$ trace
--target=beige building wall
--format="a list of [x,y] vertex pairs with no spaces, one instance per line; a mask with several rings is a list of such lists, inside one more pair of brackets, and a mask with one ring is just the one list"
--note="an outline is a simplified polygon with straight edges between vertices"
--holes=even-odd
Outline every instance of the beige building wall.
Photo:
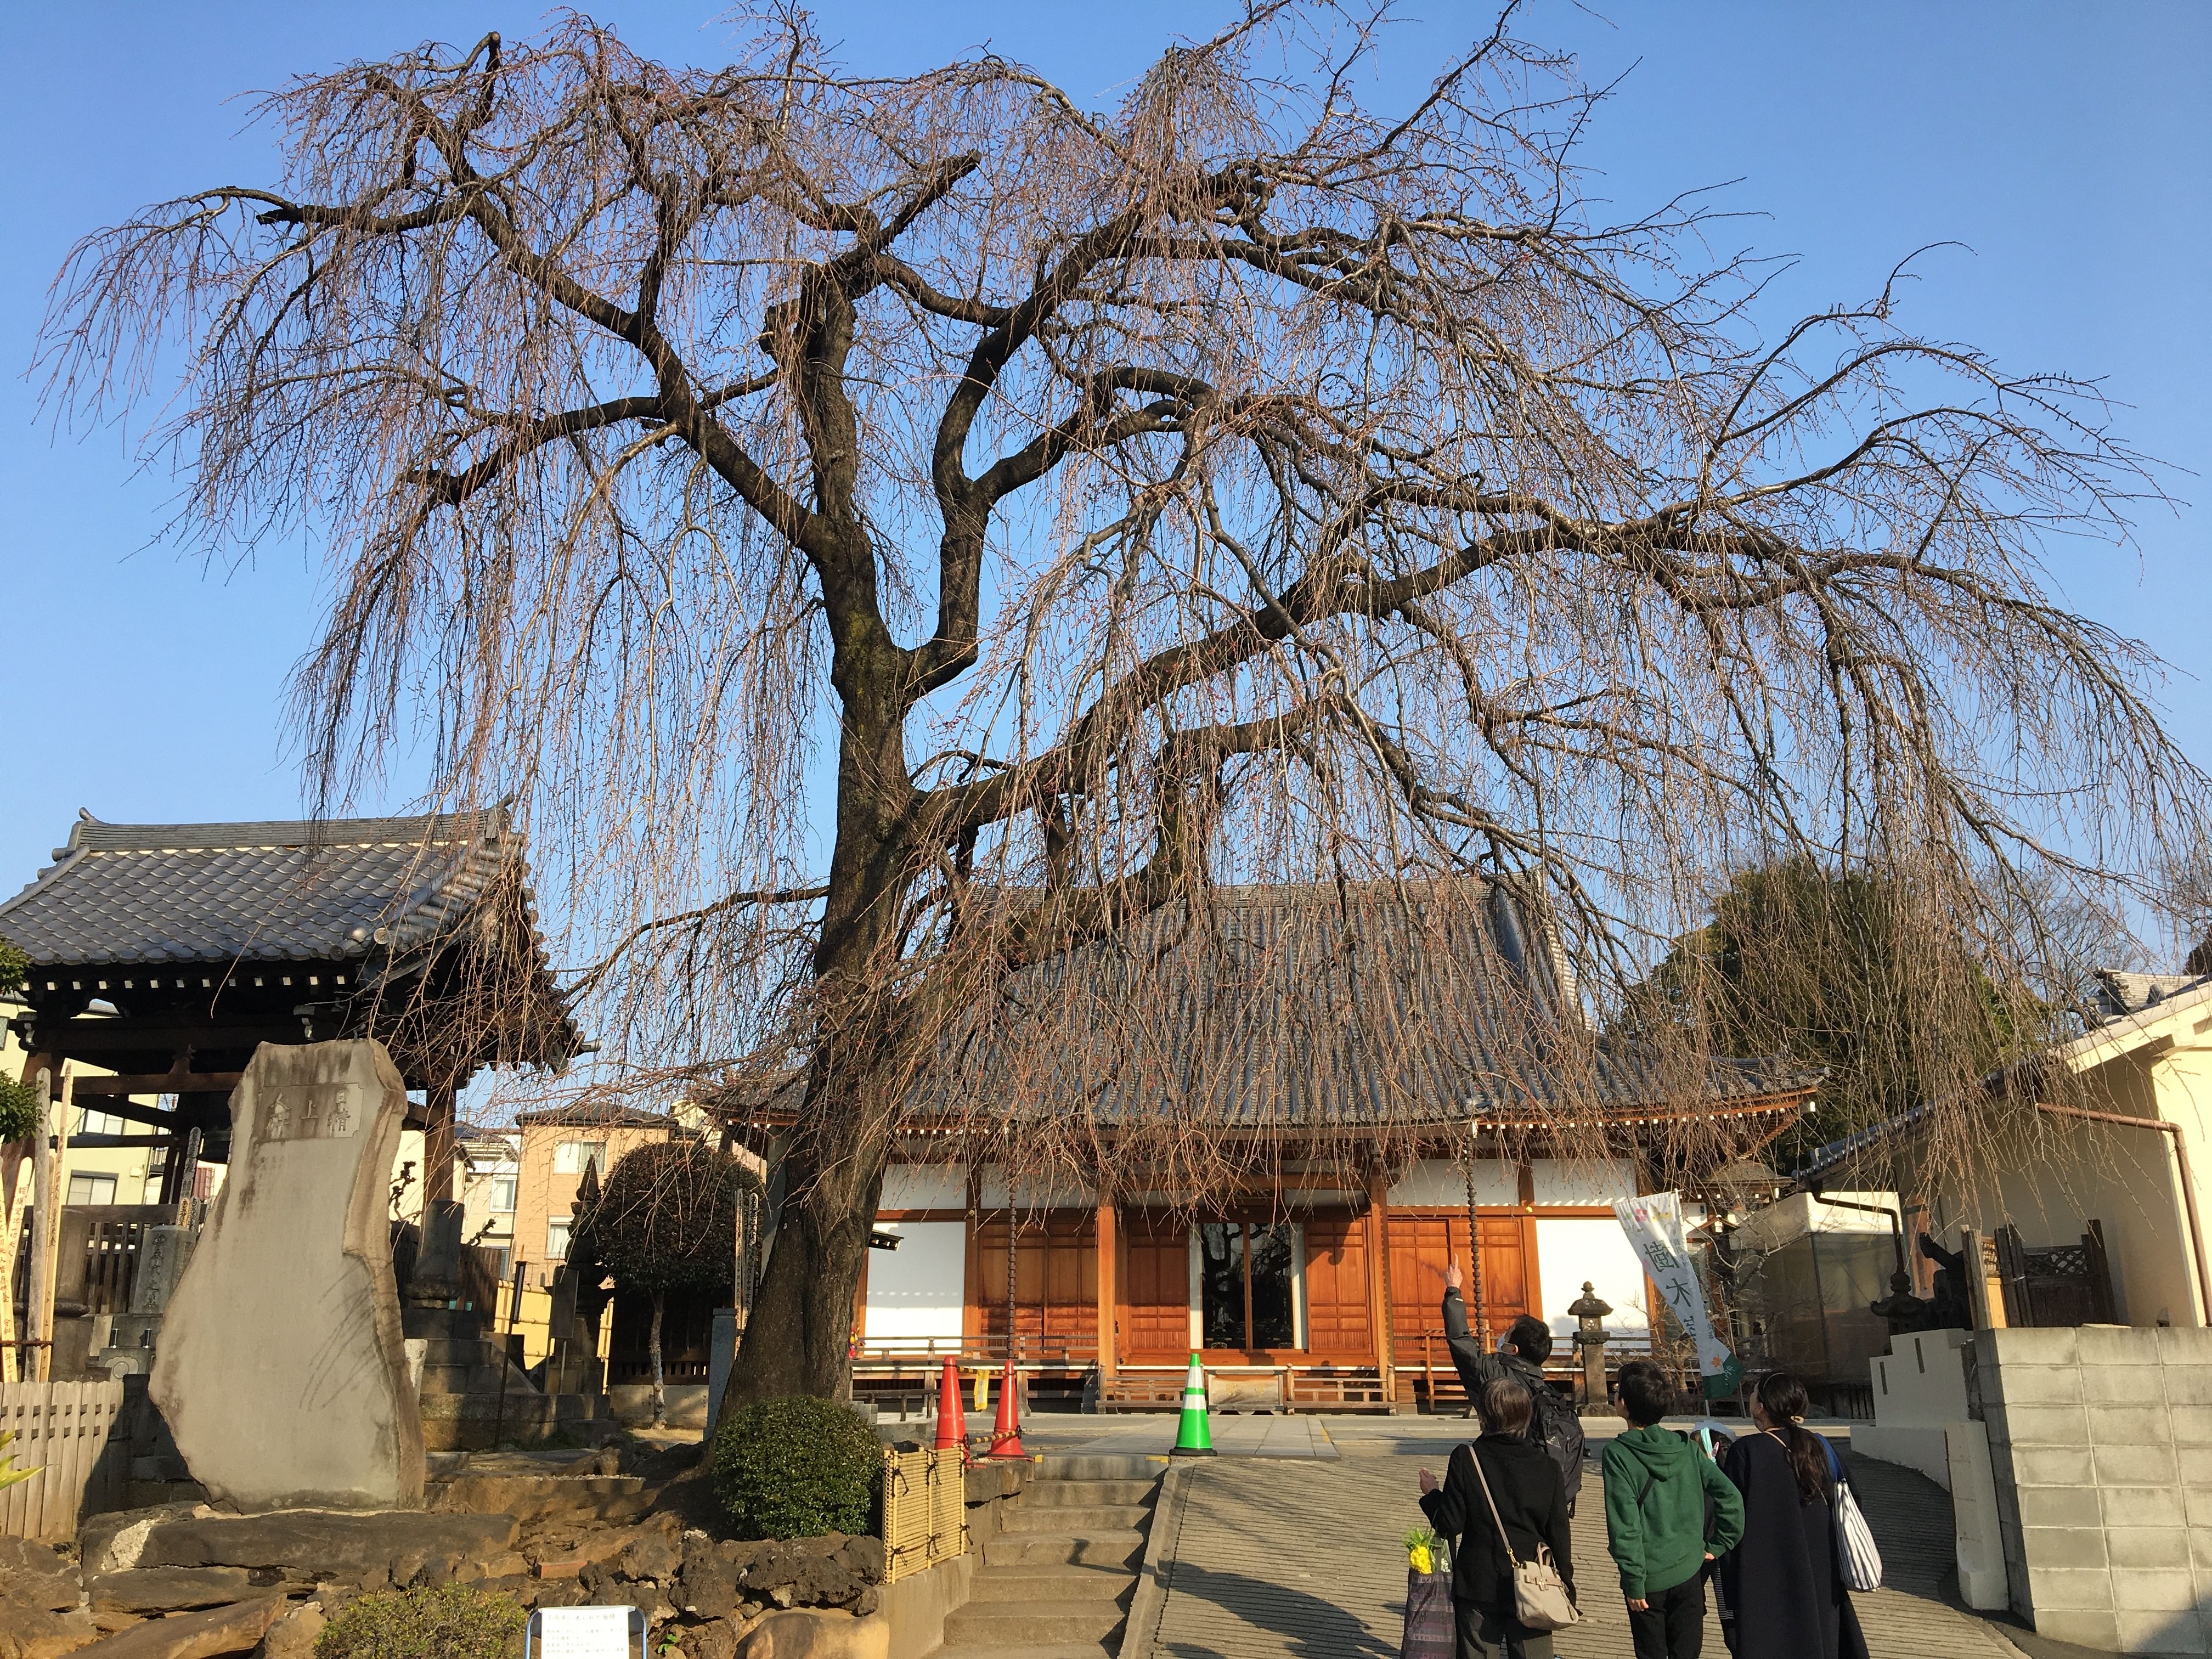
[[2130,1325],[2192,1327],[2207,1324],[2197,1254],[2172,1137],[2150,1122],[2175,1124],[2186,1153],[2199,1222],[2212,1220],[2212,986],[2207,984],[2088,1034],[2057,1052],[2081,1081],[2080,1095],[2064,1103],[2144,1121],[2144,1127],[2082,1121],[2023,1109],[2009,1135],[1992,1144],[1971,1187],[1938,1184],[1931,1200],[1936,1226],[1948,1230],[1965,1221],[1988,1233],[2008,1221],[2029,1246],[2075,1243],[2090,1218],[2100,1221],[2112,1263],[2116,1318]]
[[596,1162],[602,1181],[613,1163],[635,1147],[666,1140],[672,1121],[656,1116],[649,1125],[618,1122],[532,1122],[526,1115],[520,1128],[519,1188],[514,1228],[515,1257],[526,1264],[526,1284],[540,1290],[550,1285],[552,1269],[566,1259],[566,1235],[586,1162]]

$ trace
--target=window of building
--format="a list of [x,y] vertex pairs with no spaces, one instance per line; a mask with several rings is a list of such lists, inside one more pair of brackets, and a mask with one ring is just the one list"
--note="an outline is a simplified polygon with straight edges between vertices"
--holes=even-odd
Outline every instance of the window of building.
[[113,1114],[87,1109],[81,1110],[76,1133],[89,1135],[122,1135],[135,1133],[148,1133],[143,1127]]
[[69,1205],[113,1205],[116,1200],[117,1177],[112,1175],[72,1174],[70,1178],[65,1202]]
[[514,1176],[494,1177],[489,1183],[488,1207],[495,1212],[512,1212],[516,1207],[517,1181]]
[[547,1256],[550,1261],[565,1261],[568,1249],[572,1218],[568,1217],[551,1218],[548,1224],[547,1244]]
[[556,1143],[554,1163],[555,1173],[580,1176],[587,1165],[596,1164],[603,1175],[605,1169],[605,1142],[595,1140],[566,1140]]
[[1259,1350],[1291,1348],[1297,1345],[1297,1228],[1291,1224],[1208,1223],[1198,1227],[1202,1342],[1206,1348]]

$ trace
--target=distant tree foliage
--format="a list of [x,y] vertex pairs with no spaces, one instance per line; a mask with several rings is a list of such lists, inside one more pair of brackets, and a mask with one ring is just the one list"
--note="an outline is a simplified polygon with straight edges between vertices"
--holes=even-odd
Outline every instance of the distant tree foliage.
[[572,1255],[599,1262],[621,1286],[647,1294],[652,1303],[650,1340],[654,1427],[665,1423],[662,1331],[666,1295],[674,1289],[711,1290],[734,1284],[737,1232],[743,1195],[756,1177],[736,1157],[687,1137],[635,1149],[619,1158],[601,1185],[590,1169],[580,1185],[572,1225]]
[[[0,1146],[26,1139],[38,1125],[40,1100],[34,1081],[0,1078]],[[27,976],[30,961],[24,951],[3,939],[0,939],[0,997],[21,991]]]
[[1715,1053],[1741,1057],[1784,1055],[1805,1066],[1826,1069],[1815,1115],[1780,1138],[1772,1154],[1784,1172],[1814,1147],[1957,1090],[1989,1072],[2024,1036],[1982,967],[1952,930],[1934,925],[1902,877],[1826,871],[1808,860],[1789,860],[1738,873],[1714,901],[1710,921],[1680,939],[1631,1001],[1631,1024],[1644,1034],[1658,1024],[1698,1024]]

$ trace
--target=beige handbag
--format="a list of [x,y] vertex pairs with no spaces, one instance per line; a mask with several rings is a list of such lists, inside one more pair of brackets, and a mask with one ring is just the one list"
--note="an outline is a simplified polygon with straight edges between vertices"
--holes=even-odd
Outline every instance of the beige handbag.
[[1578,1621],[1579,1617],[1547,1547],[1539,1542],[1534,1559],[1524,1562],[1515,1554],[1482,1468],[1479,1453],[1470,1445],[1470,1456],[1513,1573],[1515,1617],[1527,1629],[1546,1632],[1565,1628]]

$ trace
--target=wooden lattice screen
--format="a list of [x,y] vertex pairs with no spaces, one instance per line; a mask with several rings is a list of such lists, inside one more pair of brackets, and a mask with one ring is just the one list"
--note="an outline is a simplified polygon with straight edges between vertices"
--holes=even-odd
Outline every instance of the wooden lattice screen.
[[966,1552],[963,1459],[957,1449],[902,1452],[886,1449],[883,1479],[883,1535],[885,1547],[885,1583],[894,1582]]
[[0,1429],[15,1436],[6,1449],[17,1469],[39,1468],[33,1479],[0,1491],[0,1536],[58,1541],[75,1534],[81,1517],[122,1507],[130,1449],[120,1425],[125,1385],[112,1381],[94,1382],[0,1382]]

